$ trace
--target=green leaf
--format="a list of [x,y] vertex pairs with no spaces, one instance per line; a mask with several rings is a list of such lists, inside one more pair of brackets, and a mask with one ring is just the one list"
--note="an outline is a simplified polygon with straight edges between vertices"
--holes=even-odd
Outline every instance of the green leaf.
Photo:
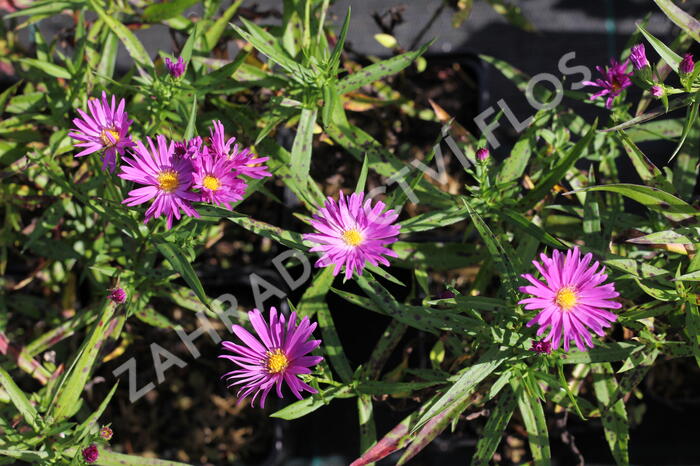
[[325,405],[334,398],[351,398],[356,396],[349,386],[334,387],[336,386],[321,391],[317,394],[293,403],[271,414],[270,417],[274,417],[289,420],[300,418],[320,408]]
[[625,196],[640,203],[651,210],[658,212],[675,222],[686,220],[698,215],[700,215],[700,211],[698,211],[684,201],[668,193],[657,188],[632,184],[621,184],[598,185],[579,189],[572,192],[601,191],[614,192]]
[[53,77],[58,78],[67,79],[71,79],[71,74],[64,68],[58,65],[52,63],[31,58],[22,58],[18,61],[32,67],[40,70]]
[[635,351],[638,351],[645,346],[637,343],[632,343],[620,342],[618,343],[609,343],[604,346],[596,346],[589,351],[583,352],[572,349],[567,353],[566,357],[563,361],[564,364],[577,364],[582,363],[587,364],[594,363],[622,361]]
[[571,150],[565,155],[561,159],[539,182],[533,190],[531,191],[518,203],[522,211],[531,208],[547,195],[555,184],[559,183],[569,170],[573,167],[575,163],[582,155],[584,151],[588,146],[595,134],[596,122],[583,138],[579,140]]
[[155,245],[160,252],[167,260],[174,270],[178,272],[194,292],[199,299],[205,306],[209,307],[209,300],[205,293],[202,285],[188,258],[183,253],[175,244],[167,242],[163,240],[155,240]]
[[242,17],[241,20],[247,28],[247,31],[235,25],[230,24],[242,37],[253,45],[256,49],[290,73],[290,77],[295,80],[301,82],[310,82],[313,78],[313,73],[308,69],[293,59],[280,44],[278,39],[254,23]]
[[600,130],[602,132],[607,132],[616,131],[629,128],[662,115],[665,115],[674,110],[687,106],[690,101],[688,97],[675,99],[670,102],[668,109],[661,108],[635,117],[628,121],[609,128]]
[[309,174],[312,152],[313,133],[314,127],[316,121],[317,109],[307,109],[302,109],[296,136],[294,140],[291,152],[291,171],[296,175],[302,179],[308,178]]
[[555,248],[564,248],[565,246],[562,242],[531,221],[521,214],[511,209],[504,208],[497,211],[498,214],[504,219],[520,230],[528,234],[542,243]]
[[372,397],[368,395],[359,395],[357,398],[358,416],[360,436],[360,454],[362,454],[373,446],[376,442],[376,428],[374,420],[373,410]]
[[660,170],[646,156],[634,143],[624,131],[619,131],[619,138],[626,152],[633,164],[637,172],[646,185],[658,188],[672,193],[676,189],[668,181]]
[[511,296],[516,296],[518,292],[517,287],[518,278],[516,270],[517,270],[510,257],[515,257],[505,252],[507,251],[482,218],[471,206],[468,202],[466,198],[462,197],[462,200],[469,210],[470,215],[474,226],[479,233],[486,246],[497,269],[501,274],[505,285]]
[[112,451],[104,448],[100,448],[98,461],[95,464],[102,466],[121,466],[125,465],[136,466],[188,466],[188,464],[174,461],[165,460],[154,458],[141,457],[133,455],[118,453]]
[[235,0],[205,33],[205,43],[204,52],[211,52],[219,41],[225,29],[226,25],[234,15],[244,0]]
[[518,378],[512,378],[511,383],[515,388],[518,395],[518,404],[525,428],[528,435],[528,440],[535,465],[547,466],[551,464],[551,457],[547,425],[541,401],[527,390],[524,384],[519,383]]
[[143,16],[145,21],[154,23],[169,19],[183,14],[186,9],[197,4],[200,0],[172,0],[165,2],[151,4],[144,9]]
[[654,0],[655,2],[669,19],[691,36],[695,41],[700,42],[700,22],[683,10],[678,7],[670,0]]
[[652,46],[665,62],[678,74],[680,63],[683,59],[661,41],[648,32],[641,24],[637,24],[637,27]]
[[511,387],[507,386],[500,394],[497,405],[491,413],[485,426],[484,431],[476,445],[476,452],[471,462],[472,466],[489,464],[498,446],[501,441],[507,426],[517,405],[518,399],[515,395]]
[[36,433],[40,432],[43,421],[34,407],[21,389],[16,384],[10,375],[4,369],[0,368],[0,384],[8,395],[12,403],[19,412]]
[[431,230],[463,221],[467,218],[470,210],[466,207],[453,206],[446,209],[420,214],[400,222],[401,228],[401,233],[412,233]]
[[52,417],[55,422],[59,422],[75,414],[80,406],[79,399],[90,376],[101,348],[112,331],[111,323],[115,308],[111,301],[104,299],[99,319],[94,325],[91,332],[84,341],[73,362],[62,378],[49,408],[48,415]]
[[497,346],[492,346],[489,350],[484,353],[476,363],[465,370],[463,370],[456,381],[421,417],[416,426],[421,427],[436,416],[452,407],[475,389],[477,385],[492,373],[505,361],[510,357],[507,353]]
[[359,177],[356,184],[355,193],[363,193],[365,189],[366,181],[368,173],[368,169],[369,167],[367,155],[365,154]]
[[110,30],[104,42],[96,72],[99,78],[103,84],[106,84],[108,79],[113,77],[116,64],[119,41],[118,37],[112,32]]
[[411,51],[371,65],[361,69],[345,77],[338,83],[337,88],[340,95],[348,93],[373,82],[381,79],[386,76],[397,73],[410,65],[413,61],[424,53],[434,41],[434,40],[425,44],[416,51]]
[[193,97],[190,113],[185,131],[183,137],[185,140],[189,140],[195,136],[196,126],[197,104],[197,97],[195,94]]
[[102,401],[97,409],[92,413],[88,417],[76,430],[76,432],[82,435],[87,435],[91,430],[93,426],[97,426],[99,419],[104,412],[109,403],[117,389],[119,382],[116,382],[110,391],[105,397]]
[[620,465],[629,465],[628,449],[629,437],[629,426],[624,401],[620,399],[615,402],[616,394],[619,390],[612,368],[608,362],[592,365],[594,391],[599,404],[606,438],[615,461]]
[[92,8],[112,31],[122,42],[132,58],[139,64],[150,70],[153,69],[153,63],[148,53],[138,39],[130,30],[114,17],[106,13],[96,0],[88,0]]
[[518,180],[523,176],[531,155],[531,142],[527,134],[515,144],[508,158],[503,161],[496,178],[496,184],[502,184],[513,181]]
[[686,120],[680,140],[670,158],[669,159],[669,163],[676,156],[683,146],[697,119],[698,115],[698,110],[700,105],[700,101],[696,101],[688,108]]
[[219,207],[213,206],[205,206],[198,209],[204,221],[209,217],[218,219],[225,218],[254,233],[274,240],[286,246],[302,251],[307,251],[308,247],[304,245],[302,235],[299,233],[285,230],[267,223],[253,219],[245,215]]
[[349,27],[351,14],[351,7],[349,4],[347,11],[346,16],[343,23],[340,34],[332,52],[329,60],[331,75],[333,77],[336,75],[340,60],[341,55],[344,45]]

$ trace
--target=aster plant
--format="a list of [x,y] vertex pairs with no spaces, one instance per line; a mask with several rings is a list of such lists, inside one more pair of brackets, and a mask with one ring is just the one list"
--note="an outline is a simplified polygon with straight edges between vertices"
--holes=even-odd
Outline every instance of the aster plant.
[[321,344],[321,340],[310,339],[317,324],[312,324],[306,316],[297,325],[297,314],[293,311],[288,318],[277,312],[276,307],[271,307],[269,315],[269,324],[258,309],[248,312],[249,319],[257,337],[253,335],[240,325],[233,325],[233,331],[243,344],[238,344],[228,341],[222,343],[223,348],[233,354],[224,354],[219,357],[229,360],[240,367],[223,375],[229,383],[228,387],[240,385],[237,395],[241,401],[252,394],[251,405],[260,397],[260,407],[264,407],[268,395],[273,388],[278,397],[283,398],[282,385],[286,385],[296,398],[302,399],[302,392],[317,393],[317,390],[305,383],[299,376],[311,373],[311,368],[323,360],[321,356],[308,355]]
[[[430,43],[408,48],[385,27],[377,38],[393,56],[382,61],[345,47],[352,19],[334,24],[337,11],[324,0],[279,2],[273,25],[245,2],[106,2],[56,2],[6,2],[15,11],[4,17],[0,72],[17,80],[0,94],[0,153],[3,220],[0,232],[0,464],[210,464],[247,462],[241,452],[291,453],[301,416],[331,417],[318,427],[345,443],[343,465],[408,464],[419,454],[439,463],[445,446],[471,464],[566,464],[587,459],[589,446],[574,443],[570,430],[601,437],[609,448],[594,452],[600,462],[625,465],[651,461],[633,438],[650,423],[642,406],[682,386],[691,396],[700,354],[698,187],[699,68],[692,57],[699,28],[683,2],[655,1],[677,27],[671,44],[654,37],[640,21],[634,39],[591,79],[579,70],[604,63],[608,52],[550,58],[562,75],[546,78],[564,93],[547,101],[538,81],[500,58],[479,54],[483,64],[528,91],[532,118],[517,120],[492,80],[479,80],[471,68],[429,56]],[[145,28],[172,33],[163,67],[141,39]],[[465,102],[476,102],[475,90],[492,95],[476,122],[461,121]],[[457,450],[462,432],[473,434],[473,448]],[[47,36],[44,20],[62,24],[59,36]],[[676,438],[675,421],[653,438]],[[318,436],[301,437],[314,450]],[[522,13],[508,7],[509,19]]]

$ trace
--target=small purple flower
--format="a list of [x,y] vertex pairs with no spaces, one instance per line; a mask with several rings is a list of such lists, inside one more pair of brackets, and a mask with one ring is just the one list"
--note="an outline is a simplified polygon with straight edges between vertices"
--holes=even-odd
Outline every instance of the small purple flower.
[[688,74],[693,73],[695,64],[694,65],[693,55],[688,53],[684,57],[680,64],[679,68],[681,73],[686,74]]
[[613,99],[619,95],[625,88],[631,86],[632,82],[630,78],[631,74],[626,71],[629,64],[628,59],[619,64],[615,59],[611,59],[611,63],[609,67],[603,68],[599,66],[595,68],[605,77],[603,79],[599,78],[594,81],[584,81],[583,84],[589,86],[594,86],[603,88],[602,90],[590,96],[589,100],[595,100],[600,97],[607,95],[606,108],[612,108]]
[[264,408],[266,397],[274,387],[278,397],[282,398],[282,383],[286,383],[296,398],[302,399],[301,392],[318,393],[315,389],[301,380],[299,375],[312,373],[310,368],[322,361],[324,357],[307,355],[321,344],[321,340],[310,339],[317,325],[310,322],[308,317],[304,317],[298,325],[296,312],[292,312],[288,319],[271,306],[268,324],[260,311],[256,309],[248,313],[252,325],[258,338],[239,325],[233,325],[232,329],[244,345],[226,341],[222,343],[223,348],[235,355],[222,354],[218,357],[228,359],[240,368],[223,375],[230,383],[228,386],[241,385],[237,395],[241,401],[252,394],[251,406],[254,406],[255,400],[261,393],[260,406]]
[[174,157],[174,144],[167,142],[164,136],[158,134],[156,147],[151,138],[147,138],[148,149],[142,142],[138,141],[132,158],[123,157],[125,164],[121,166],[119,177],[145,186],[130,191],[129,196],[122,203],[133,206],[145,203],[152,199],[155,200],[145,213],[145,224],[151,219],[165,214],[167,218],[166,225],[169,230],[172,226],[173,218],[181,219],[181,210],[187,215],[193,217],[199,217],[197,211],[191,206],[190,202],[199,200],[198,196],[190,191],[193,180],[193,169],[190,159]]
[[551,343],[548,341],[542,340],[536,341],[538,340],[533,340],[532,342],[532,346],[529,351],[531,351],[539,353],[543,353],[550,354],[552,350],[551,349]]
[[174,143],[174,155],[178,158],[182,158],[195,159],[201,151],[203,143],[201,137],[197,136],[193,138],[186,141],[179,141]]
[[175,78],[178,78],[184,74],[186,68],[186,64],[183,60],[182,56],[179,56],[177,62],[173,62],[168,58],[165,59],[166,66],[171,76]]
[[257,157],[247,148],[240,149],[239,144],[234,144],[237,138],[233,137],[226,141],[224,127],[221,121],[217,120],[213,122],[214,129],[210,129],[210,134],[211,150],[217,154],[231,159],[234,163],[234,167],[239,174],[247,176],[251,178],[261,179],[265,177],[272,176],[264,162],[268,161],[269,157]]
[[455,294],[452,292],[448,290],[443,290],[438,296],[439,299],[448,299],[455,298]]
[[238,177],[235,168],[235,161],[205,148],[193,162],[194,169],[193,180],[193,187],[200,190],[201,201],[224,206],[230,210],[230,204],[241,200],[247,187],[247,183]]
[[635,69],[639,70],[650,65],[646,57],[644,44],[639,43],[631,48],[630,58],[635,68]]
[[657,85],[655,85],[650,88],[650,92],[655,98],[659,98],[663,96],[664,92],[663,88]]
[[86,463],[91,464],[95,463],[99,457],[99,452],[98,448],[95,444],[91,444],[91,445],[82,450],[82,455]]
[[597,261],[592,264],[593,256],[590,252],[581,258],[579,247],[575,247],[564,254],[555,249],[551,257],[541,254],[542,265],[536,261],[531,262],[543,277],[544,283],[530,274],[521,275],[531,283],[520,288],[521,292],[532,295],[518,302],[528,311],[538,309],[539,313],[527,323],[527,327],[538,325],[537,337],[541,335],[549,328],[549,333],[543,340],[551,343],[553,349],[559,348],[563,335],[563,346],[565,351],[569,350],[570,342],[574,341],[580,352],[594,346],[589,329],[601,336],[605,335],[604,328],[609,327],[617,319],[617,315],[608,309],[621,309],[621,304],[613,300],[619,296],[614,283],[604,284],[608,277],[604,269]]
[[76,109],[81,118],[72,119],[75,126],[68,135],[79,142],[74,145],[85,149],[74,156],[80,157],[103,150],[103,170],[113,171],[116,166],[116,154],[123,155],[126,149],[134,145],[128,133],[130,126],[132,122],[125,111],[125,100],[121,99],[117,105],[115,96],[111,96],[111,105],[106,93],[103,91],[101,100],[90,98],[87,104],[89,115],[81,109]]
[[112,429],[108,426],[104,426],[100,429],[99,434],[99,436],[103,439],[109,441],[113,437],[113,433]]
[[477,150],[476,155],[478,161],[483,162],[487,160],[490,157],[490,153],[488,149],[484,147]]
[[381,263],[387,267],[391,263],[383,256],[398,257],[398,253],[386,247],[397,241],[401,226],[394,223],[399,215],[393,210],[384,211],[385,204],[379,200],[373,207],[371,198],[365,199],[364,193],[353,193],[347,198],[341,190],[338,202],[329,196],[324,205],[312,216],[311,225],[316,231],[312,233],[303,235],[303,239],[315,243],[310,252],[322,252],[321,256],[315,264],[316,267],[334,266],[333,275],[337,275],[345,266],[345,278],[350,279],[355,271],[361,276],[367,262],[375,266]]
[[108,297],[110,300],[116,304],[122,304],[126,301],[127,297],[127,295],[124,289],[117,287],[118,288],[111,289],[109,294]]

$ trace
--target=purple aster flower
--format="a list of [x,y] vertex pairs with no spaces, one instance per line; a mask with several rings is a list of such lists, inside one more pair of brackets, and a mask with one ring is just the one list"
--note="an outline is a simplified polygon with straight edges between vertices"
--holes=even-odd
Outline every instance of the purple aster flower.
[[241,368],[227,373],[222,377],[231,382],[228,386],[241,385],[237,395],[241,400],[254,393],[250,406],[254,406],[255,400],[261,393],[260,406],[264,408],[266,397],[275,386],[277,395],[282,398],[282,383],[285,382],[297,399],[302,399],[301,392],[305,391],[315,394],[316,390],[301,380],[298,375],[311,373],[310,368],[322,361],[324,357],[307,355],[321,344],[321,340],[309,340],[316,327],[316,323],[311,324],[307,316],[297,325],[297,315],[293,311],[288,320],[273,307],[270,310],[270,320],[269,327],[260,311],[256,309],[248,313],[252,325],[257,335],[258,339],[239,325],[233,325],[232,330],[245,345],[239,345],[229,341],[222,342],[222,347],[235,355],[222,354],[218,357],[230,360]]
[[483,162],[487,160],[490,156],[490,152],[489,152],[488,148],[481,148],[477,150],[476,155],[478,161]]
[[99,436],[103,439],[109,441],[113,437],[113,433],[112,429],[108,426],[104,426],[100,429],[99,434]]
[[567,250],[566,256],[555,249],[551,258],[544,254],[540,255],[543,265],[536,261],[532,262],[544,279],[545,284],[529,274],[522,275],[532,284],[520,288],[521,292],[530,294],[532,297],[521,300],[518,304],[525,304],[525,310],[542,309],[527,325],[529,327],[535,324],[540,325],[536,335],[540,336],[547,328],[551,328],[550,332],[542,341],[551,342],[553,349],[558,349],[563,331],[564,349],[568,351],[570,341],[574,341],[579,350],[586,351],[586,347],[594,347],[588,328],[600,336],[604,336],[603,328],[608,327],[617,319],[617,315],[605,309],[619,309],[621,304],[611,300],[619,296],[614,283],[603,284],[607,277],[599,263],[590,264],[593,256],[590,252],[581,258],[579,248]]
[[94,444],[89,445],[89,446],[82,450],[82,456],[86,463],[91,464],[95,463],[99,457],[99,452],[98,447]]
[[664,92],[663,88],[657,85],[655,85],[650,88],[650,92],[655,98],[659,98],[663,96]]
[[549,341],[539,340],[533,340],[532,342],[532,346],[529,351],[531,351],[539,353],[543,353],[550,354],[552,350],[551,349],[551,344]]
[[646,57],[644,44],[640,43],[632,47],[630,54],[630,58],[635,68],[635,69],[639,70],[650,65]]
[[590,96],[589,100],[595,100],[600,97],[607,95],[606,108],[610,109],[614,98],[620,94],[624,89],[632,84],[631,78],[631,74],[626,72],[629,63],[627,59],[623,63],[618,63],[615,59],[611,59],[611,63],[610,67],[603,68],[599,66],[595,68],[604,76],[603,80],[599,78],[594,81],[583,81],[584,85],[600,87],[604,89]]
[[108,297],[110,300],[116,304],[122,304],[126,301],[127,297],[127,295],[124,289],[117,287],[118,288],[111,289],[109,294]]
[[111,96],[111,105],[108,101],[107,94],[103,91],[101,101],[92,97],[88,102],[89,115],[81,109],[76,109],[81,118],[72,119],[77,128],[73,128],[69,134],[70,137],[80,142],[74,145],[85,149],[74,156],[80,157],[103,150],[103,170],[108,169],[112,172],[116,166],[116,154],[123,155],[125,150],[134,145],[127,133],[132,122],[124,110],[125,100],[121,99],[117,106],[115,96]]
[[239,174],[258,179],[271,175],[267,167],[263,162],[267,161],[270,157],[256,157],[249,149],[245,148],[241,150],[237,144],[234,144],[236,139],[235,137],[226,140],[222,122],[217,120],[213,122],[214,128],[210,130],[210,139],[213,151],[230,159],[235,162],[234,167]]
[[385,204],[379,201],[372,207],[370,198],[364,200],[364,193],[355,193],[346,198],[341,190],[338,202],[329,197],[322,208],[314,215],[311,224],[318,233],[304,234],[303,238],[317,244],[310,251],[321,251],[322,255],[316,263],[315,267],[324,267],[334,264],[334,276],[339,273],[343,264],[345,268],[345,278],[349,279],[355,270],[360,276],[366,263],[389,265],[389,261],[383,255],[397,257],[396,252],[384,246],[396,242],[401,226],[392,224],[399,215],[392,210],[384,212]]
[[150,152],[141,141],[137,141],[133,159],[128,157],[122,158],[129,166],[122,166],[121,178],[147,186],[132,190],[123,202],[129,206],[140,205],[154,198],[153,204],[146,211],[144,224],[152,218],[166,214],[168,230],[172,227],[173,217],[179,220],[181,216],[180,209],[188,216],[200,217],[197,211],[191,206],[190,201],[200,200],[197,195],[189,191],[192,181],[192,164],[189,159],[174,157],[174,144],[167,142],[164,136],[157,135],[157,148],[151,139],[147,138],[150,148]]
[[171,76],[175,78],[178,78],[184,74],[186,68],[186,64],[183,60],[182,56],[179,56],[177,62],[173,62],[168,58],[165,59],[166,66]]
[[194,182],[193,187],[200,190],[201,201],[224,206],[229,209],[231,209],[230,203],[240,201],[247,187],[247,183],[243,180],[237,177],[237,172],[234,171],[235,165],[234,161],[205,148],[193,162],[194,170],[193,178]]
[[679,69],[681,73],[686,74],[693,73],[695,64],[694,65],[693,55],[688,53],[684,57],[680,63]]
[[193,138],[186,141],[179,141],[174,143],[174,155],[179,158],[187,158],[192,159],[196,158],[201,151],[203,143],[201,137],[198,136]]

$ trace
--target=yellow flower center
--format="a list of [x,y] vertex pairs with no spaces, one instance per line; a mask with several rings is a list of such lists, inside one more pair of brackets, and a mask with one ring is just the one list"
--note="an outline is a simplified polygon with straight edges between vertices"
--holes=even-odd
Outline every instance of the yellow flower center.
[[167,192],[171,192],[175,190],[179,185],[179,181],[177,172],[171,170],[160,172],[157,178],[158,185],[160,190]]
[[220,185],[220,181],[215,177],[211,175],[206,175],[208,176],[205,176],[202,182],[203,187],[212,191],[215,191],[219,189]]
[[276,349],[272,351],[268,351],[267,356],[267,361],[266,363],[268,372],[272,374],[280,373],[286,369],[289,363],[289,361],[287,357],[281,349]]
[[563,310],[567,311],[574,307],[578,301],[578,297],[576,291],[571,287],[564,287],[557,292],[555,300],[557,305]]
[[354,229],[346,230],[342,235],[342,239],[347,245],[355,247],[361,244],[363,240],[361,233]]
[[[101,135],[101,140],[105,146],[110,147],[116,145],[119,141],[119,133],[116,129],[112,128],[113,129],[103,129]],[[112,136],[114,140],[113,144],[108,135],[108,134]]]

